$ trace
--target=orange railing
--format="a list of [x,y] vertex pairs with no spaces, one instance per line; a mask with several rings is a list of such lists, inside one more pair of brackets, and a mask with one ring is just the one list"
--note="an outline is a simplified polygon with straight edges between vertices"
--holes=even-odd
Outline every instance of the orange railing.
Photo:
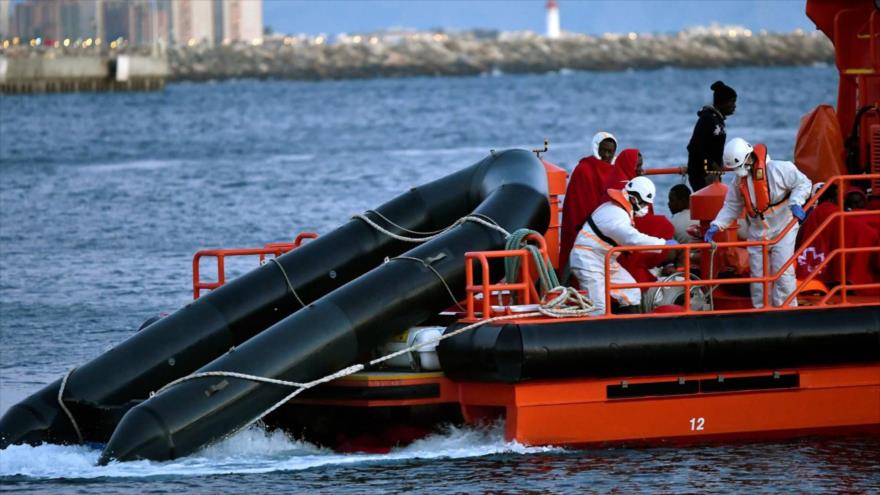
[[[742,241],[711,243],[699,243],[668,246],[622,246],[610,248],[606,255],[605,266],[605,308],[611,308],[611,292],[616,289],[635,288],[643,289],[655,287],[684,287],[684,313],[699,312],[692,309],[690,303],[692,286],[711,286],[750,283],[763,283],[763,304],[765,309],[770,309],[769,298],[769,285],[779,279],[782,275],[816,239],[826,229],[836,220],[849,217],[880,216],[880,211],[843,211],[845,192],[844,184],[849,181],[856,180],[862,181],[880,178],[880,174],[856,175],[836,176],[828,180],[822,188],[804,205],[804,209],[809,209],[831,186],[839,183],[837,190],[839,212],[830,215],[816,230],[812,235],[802,241],[800,246],[780,269],[768,275],[770,247],[781,241],[797,223],[796,219],[792,220],[776,238],[756,241]],[[763,276],[719,279],[707,278],[693,281],[688,275],[681,281],[629,283],[615,284],[611,282],[611,272],[609,268],[613,256],[617,253],[647,251],[684,251],[684,274],[691,274],[691,250],[709,250],[713,248],[753,247],[761,246],[762,254]],[[784,302],[783,307],[789,305],[806,286],[832,259],[839,257],[840,283],[818,303],[822,305],[828,304],[831,297],[840,291],[842,304],[847,304],[847,290],[869,289],[880,288],[880,283],[864,284],[848,284],[846,278],[846,253],[880,252],[880,246],[858,248],[845,246],[846,221],[842,220],[838,222],[838,248],[833,250],[795,290]]]
[[[482,295],[481,306],[481,318],[488,318],[493,315],[491,300],[492,295],[507,292],[510,300],[516,294],[518,303],[523,305],[532,304],[540,302],[541,298],[536,289],[531,275],[533,267],[530,252],[524,249],[515,250],[469,252],[465,254],[466,298],[466,318],[473,321],[476,317],[476,294]],[[521,262],[520,269],[520,282],[516,283],[511,282],[487,283],[490,279],[489,259],[519,257]],[[551,267],[548,254],[546,242],[542,236],[531,234],[524,238],[537,243],[545,263]],[[479,263],[481,270],[481,276],[482,284],[474,284],[474,263]]]
[[644,175],[648,176],[653,175],[687,175],[687,167],[669,167],[667,168],[647,168],[643,170]]
[[[317,238],[319,234],[312,232],[302,232],[296,236],[293,242],[287,243],[270,243],[261,248],[223,249],[211,249],[198,251],[193,257],[193,299],[199,299],[202,290],[212,290],[226,284],[226,258],[230,257],[251,256],[258,256],[261,266],[265,261],[267,256],[279,257],[285,253],[301,246],[304,240]],[[217,281],[202,281],[200,266],[201,258],[212,257],[216,258],[217,268]]]
[[[717,311],[699,311],[691,308],[691,292],[694,287],[755,283],[763,283],[764,311],[777,310],[769,305],[769,285],[779,279],[782,275],[815,240],[836,221],[838,225],[838,247],[827,253],[824,259],[797,287],[784,303],[783,307],[789,305],[827,265],[836,258],[840,259],[840,284],[829,291],[812,307],[830,304],[832,296],[840,294],[841,304],[847,304],[847,291],[865,289],[880,289],[880,283],[862,284],[849,284],[846,279],[846,254],[870,252],[880,253],[880,246],[864,247],[845,247],[846,218],[853,217],[880,216],[880,211],[842,211],[845,194],[844,183],[855,180],[863,181],[880,178],[880,174],[839,176],[833,177],[803,206],[809,210],[830,187],[837,185],[837,200],[840,211],[833,213],[809,236],[803,239],[789,260],[774,273],[759,277],[745,277],[718,279],[708,278],[696,280],[686,276],[682,281],[627,283],[616,284],[611,282],[609,264],[614,253],[648,251],[684,251],[683,262],[683,274],[692,273],[691,253],[695,250],[711,251],[713,243],[700,243],[665,246],[623,246],[611,248],[606,256],[606,277],[605,308],[611,308],[611,290],[627,288],[684,287],[684,313],[712,313]],[[466,253],[466,267],[467,319],[487,318],[502,314],[511,314],[511,308],[503,306],[492,306],[492,298],[497,295],[507,293],[508,300],[516,295],[521,304],[537,304],[542,300],[535,287],[531,257],[526,249],[515,250]],[[474,284],[474,265],[479,262],[483,281],[490,280],[489,260],[508,257],[520,257],[521,263],[519,282],[507,282]],[[761,246],[764,274],[769,272],[769,248],[781,240],[798,222],[794,219],[776,238],[767,240],[723,242],[714,243],[716,248],[727,248]],[[537,241],[546,260],[546,244],[541,237],[532,235],[527,239]],[[611,315],[610,310],[605,317],[643,317],[646,315]],[[679,174],[680,168],[662,169],[665,173]],[[755,312],[753,308],[738,310],[724,310]]]

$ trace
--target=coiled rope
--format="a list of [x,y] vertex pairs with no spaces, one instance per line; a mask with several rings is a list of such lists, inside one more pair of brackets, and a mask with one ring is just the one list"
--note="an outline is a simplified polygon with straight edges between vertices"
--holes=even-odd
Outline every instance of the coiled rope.
[[[534,264],[537,270],[543,294],[560,287],[555,271],[547,264],[539,248],[532,244],[526,243],[526,237],[533,234],[540,235],[538,232],[528,229],[518,229],[508,238],[505,250],[511,250],[524,249],[530,253],[534,261]],[[522,262],[520,257],[505,257],[504,261],[505,267],[505,278],[508,282],[513,283],[519,278]],[[516,303],[516,293],[510,295],[512,303]]]

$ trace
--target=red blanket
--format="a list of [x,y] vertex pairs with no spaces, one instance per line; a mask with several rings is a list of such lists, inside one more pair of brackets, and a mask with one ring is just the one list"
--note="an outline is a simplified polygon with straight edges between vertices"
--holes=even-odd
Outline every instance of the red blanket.
[[623,189],[628,181],[636,177],[638,157],[640,153],[638,149],[625,149],[616,158],[611,172],[605,184],[605,189]]
[[[836,249],[840,248],[839,219],[831,222],[810,244],[798,257],[796,269],[797,277],[803,279],[816,269],[820,263]],[[880,253],[870,252],[868,253],[853,253],[846,255],[846,278],[848,282],[854,284],[875,283],[880,281]],[[846,218],[844,247],[868,247],[880,245],[880,233],[873,227],[874,221],[863,218]],[[810,214],[802,225],[798,237],[798,247],[812,235],[826,219],[839,210],[834,202],[825,202],[818,205]],[[816,278],[828,284],[835,285],[840,282],[840,254],[831,260]],[[880,290],[859,290],[858,294],[867,295],[880,294]]]
[[[637,282],[652,282],[657,280],[648,270],[664,263],[668,257],[668,251],[660,252],[653,252],[646,251],[623,254],[619,259],[620,264],[630,273]],[[664,216],[654,214],[652,210],[647,216],[635,218],[635,228],[645,234],[666,239],[674,239],[674,225]]]
[[613,171],[613,165],[592,156],[582,158],[572,172],[564,199],[561,232],[559,267],[560,271],[568,264],[569,256],[574,243],[579,232],[589,215],[600,205],[605,201],[605,185]]

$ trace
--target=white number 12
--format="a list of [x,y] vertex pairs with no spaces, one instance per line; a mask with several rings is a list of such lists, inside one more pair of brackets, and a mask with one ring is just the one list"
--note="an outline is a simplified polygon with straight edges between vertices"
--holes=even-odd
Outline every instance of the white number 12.
[[690,431],[700,431],[704,430],[705,420],[702,416],[697,418],[690,418]]

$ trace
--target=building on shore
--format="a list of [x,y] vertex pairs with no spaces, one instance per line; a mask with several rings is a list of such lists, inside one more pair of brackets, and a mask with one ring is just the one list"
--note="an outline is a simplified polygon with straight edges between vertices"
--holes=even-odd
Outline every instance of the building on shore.
[[11,30],[12,24],[10,0],[0,0],[0,40],[12,37]]
[[171,20],[171,45],[193,45],[199,43],[213,44],[215,39],[214,10],[214,2],[203,0],[171,0],[170,4]]
[[136,46],[159,44],[193,45],[198,43],[215,44],[239,42],[256,43],[262,40],[263,32],[262,0],[0,0],[0,38],[9,40],[16,36],[26,41],[35,40],[42,44],[60,43],[64,40],[72,41],[94,39],[96,45],[106,42],[117,41]]
[[228,43],[238,41],[252,42],[263,39],[263,31],[262,0],[216,0],[214,5],[220,5],[217,10],[220,28],[218,32],[222,33],[222,43]]

